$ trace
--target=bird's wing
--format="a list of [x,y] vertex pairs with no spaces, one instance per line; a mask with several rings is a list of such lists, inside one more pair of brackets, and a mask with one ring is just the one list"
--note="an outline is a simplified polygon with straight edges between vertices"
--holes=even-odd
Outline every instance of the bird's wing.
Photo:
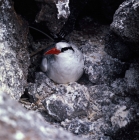
[[48,67],[47,60],[47,58],[45,56],[42,60],[41,66],[40,67],[43,72],[46,72]]

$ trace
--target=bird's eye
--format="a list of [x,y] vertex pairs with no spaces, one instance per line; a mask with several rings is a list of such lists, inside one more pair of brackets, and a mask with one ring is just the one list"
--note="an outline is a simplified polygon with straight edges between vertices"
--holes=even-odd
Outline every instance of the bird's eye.
[[66,48],[62,48],[61,51],[62,52],[67,51],[65,50],[70,50],[74,51],[75,50],[71,47],[64,47]]

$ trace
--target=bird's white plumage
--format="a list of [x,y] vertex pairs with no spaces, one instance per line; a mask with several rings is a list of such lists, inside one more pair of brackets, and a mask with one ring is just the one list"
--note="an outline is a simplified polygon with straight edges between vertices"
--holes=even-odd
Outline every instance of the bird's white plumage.
[[47,76],[55,82],[58,83],[67,83],[76,81],[81,77],[83,73],[84,63],[83,54],[77,48],[77,47],[72,44],[71,44],[64,42],[60,42],[56,44],[56,48],[59,50],[61,50],[63,48],[70,47],[70,45],[73,49],[74,50],[69,49],[65,51],[60,53],[57,55],[47,55],[47,56],[43,58],[41,66],[42,71],[46,72]]

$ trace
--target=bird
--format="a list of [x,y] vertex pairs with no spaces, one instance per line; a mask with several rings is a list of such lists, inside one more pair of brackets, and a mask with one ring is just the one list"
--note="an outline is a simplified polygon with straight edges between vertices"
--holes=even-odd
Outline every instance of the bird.
[[65,42],[61,41],[63,42],[59,42],[49,48],[44,52],[43,57],[41,64],[41,67],[40,67],[43,72],[46,73],[47,76],[56,83],[61,84],[66,84],[71,82],[75,82],[79,80],[79,79],[82,75],[84,70],[84,58],[82,53],[74,44]]

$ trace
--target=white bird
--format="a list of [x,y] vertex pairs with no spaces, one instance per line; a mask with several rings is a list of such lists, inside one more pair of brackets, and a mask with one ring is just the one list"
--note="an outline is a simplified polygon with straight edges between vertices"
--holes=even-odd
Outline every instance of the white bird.
[[41,68],[43,72],[46,72],[47,76],[54,81],[54,82],[63,84],[65,83],[74,82],[76,81],[82,76],[84,67],[84,63],[83,54],[79,51],[75,45],[64,42],[58,42],[60,43],[56,43],[56,45],[52,48],[45,52],[44,55],[43,60],[42,58]]

